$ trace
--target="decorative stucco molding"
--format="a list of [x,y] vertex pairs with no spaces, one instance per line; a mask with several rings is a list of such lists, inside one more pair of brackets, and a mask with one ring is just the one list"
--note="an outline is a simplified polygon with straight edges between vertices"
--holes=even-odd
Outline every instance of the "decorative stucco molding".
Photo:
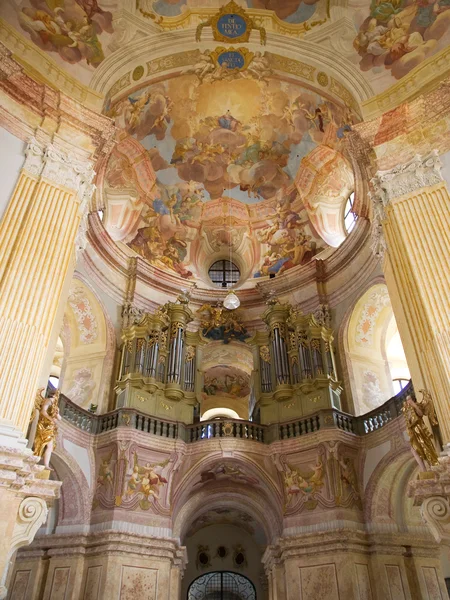
[[[381,203],[384,208],[391,203],[394,199],[414,192],[423,188],[432,186],[444,180],[441,173],[442,164],[438,154],[438,150],[435,149],[425,156],[416,155],[412,160],[386,171],[378,171],[375,177],[371,180],[374,190],[372,199],[376,204]],[[384,218],[384,214],[379,215]]]
[[9,570],[12,566],[13,562],[11,558],[18,549],[24,546],[31,544],[38,530],[47,518],[48,510],[46,501],[41,498],[32,496],[23,499],[19,507],[17,516],[9,549],[9,554],[8,565],[5,569],[0,580],[0,599],[3,600],[7,595],[6,582]]
[[446,544],[450,543],[450,456],[441,457],[439,466],[432,467],[432,471],[422,473],[420,478],[409,483],[408,495],[414,499],[414,505],[420,506],[421,514],[423,519],[428,526],[433,536],[437,542]]
[[125,303],[122,308],[122,324],[124,328],[139,324],[143,319],[145,315],[145,310],[138,308],[131,303]]

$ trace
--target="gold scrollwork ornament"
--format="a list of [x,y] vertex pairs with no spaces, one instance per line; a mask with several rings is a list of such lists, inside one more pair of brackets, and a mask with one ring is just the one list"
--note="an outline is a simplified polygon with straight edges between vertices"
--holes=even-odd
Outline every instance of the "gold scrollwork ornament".
[[270,363],[270,354],[269,347],[266,345],[260,347],[260,357],[263,362]]
[[[200,42],[203,27],[212,27],[213,36],[216,41],[232,43],[244,43],[248,42],[253,29],[259,31],[260,35],[260,44],[265,46],[267,37],[266,31],[264,27],[258,25],[255,20],[248,16],[246,11],[232,0],[227,4],[222,6],[220,10],[208,20],[199,24],[196,30],[196,41]],[[218,25],[220,20],[227,16],[231,17],[230,20],[236,17],[243,20],[245,27],[242,34],[235,37],[224,35],[219,29]]]

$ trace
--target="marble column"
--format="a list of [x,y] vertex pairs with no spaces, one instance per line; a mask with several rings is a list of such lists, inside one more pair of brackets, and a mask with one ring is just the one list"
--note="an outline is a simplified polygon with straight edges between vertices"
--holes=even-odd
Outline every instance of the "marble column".
[[399,329],[416,391],[425,387],[433,396],[440,425],[444,445],[450,444],[450,271],[449,267],[450,251],[450,194],[440,172],[442,167],[436,150],[424,157],[417,156],[409,162],[387,171],[381,171],[372,179],[375,222],[374,227],[374,249],[379,253],[387,252],[385,263],[386,279]]
[[[0,444],[24,447],[26,432],[51,331],[61,297],[64,281],[69,269],[73,267],[76,242],[87,204],[94,187],[92,183],[94,172],[90,161],[80,161],[52,143],[41,143],[34,139],[27,146],[26,159],[13,194],[0,226],[0,363],[3,367],[0,382]],[[84,242],[80,239],[77,244],[82,247]]]

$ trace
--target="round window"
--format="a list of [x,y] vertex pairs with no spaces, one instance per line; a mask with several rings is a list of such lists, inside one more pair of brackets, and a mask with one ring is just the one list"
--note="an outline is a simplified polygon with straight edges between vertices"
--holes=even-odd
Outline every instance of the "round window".
[[218,260],[210,268],[208,272],[210,279],[215,286],[223,288],[229,288],[235,285],[240,280],[240,270],[235,264],[228,260]]

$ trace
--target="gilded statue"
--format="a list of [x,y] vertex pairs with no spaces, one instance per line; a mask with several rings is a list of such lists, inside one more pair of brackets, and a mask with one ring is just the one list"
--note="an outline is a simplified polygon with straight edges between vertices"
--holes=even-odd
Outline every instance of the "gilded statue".
[[432,435],[423,419],[425,415],[431,419],[435,420],[434,408],[431,401],[431,397],[424,397],[423,402],[415,402],[412,397],[408,395],[403,405],[402,410],[404,414],[412,452],[420,468],[425,471],[431,466],[438,464],[438,455],[434,443]]
[[233,340],[242,341],[249,337],[248,333],[242,323],[241,317],[237,311],[224,308],[222,304],[218,302],[215,306],[208,304],[203,304],[197,312],[201,319],[201,323],[202,335],[208,339],[221,340],[226,344]]
[[43,387],[38,392],[35,401],[35,410],[38,411],[38,419],[36,433],[34,443],[34,453],[36,456],[43,457],[43,461],[46,468],[50,469],[49,465],[52,452],[56,449],[57,426],[57,421],[61,419],[58,406],[60,391],[57,389],[53,396],[46,398],[43,395]]

